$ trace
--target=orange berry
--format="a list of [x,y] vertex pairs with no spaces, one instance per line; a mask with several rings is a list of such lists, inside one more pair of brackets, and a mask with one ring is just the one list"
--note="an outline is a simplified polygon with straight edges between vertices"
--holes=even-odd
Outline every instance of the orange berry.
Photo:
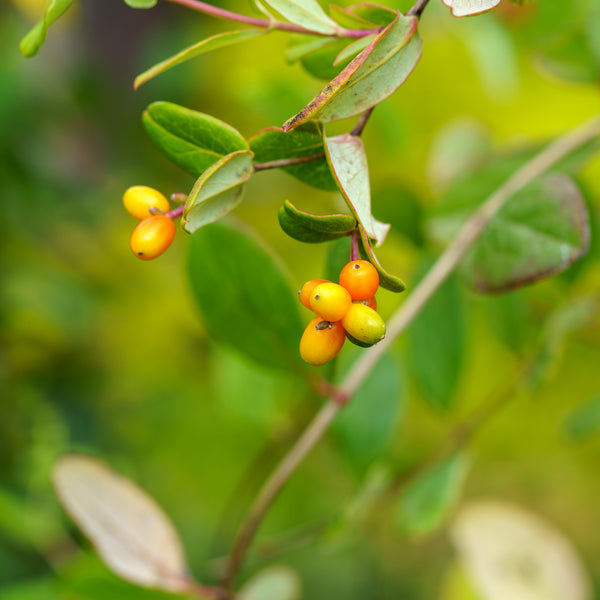
[[175,225],[170,217],[163,215],[155,215],[141,221],[135,228],[132,233],[130,240],[130,245],[131,249],[136,256],[143,260],[150,260],[155,258],[162,254],[170,245],[175,235]]
[[310,305],[313,311],[324,320],[333,322],[341,319],[345,314],[351,304],[351,297],[347,290],[338,284],[330,282],[324,282],[314,287],[310,296]]
[[385,335],[386,328],[385,323],[380,315],[373,309],[365,305],[358,303],[353,303],[350,307],[341,321],[343,327],[353,341],[355,340],[369,346],[379,342]]
[[315,287],[321,283],[327,282],[327,280],[321,279],[315,279],[306,282],[298,292],[301,303],[306,307],[311,310],[310,301],[310,297],[312,292]]
[[344,330],[339,321],[332,323],[324,320],[320,317],[316,317],[309,323],[304,332],[300,342],[300,354],[304,361],[314,366],[320,366],[332,360],[338,353],[342,347],[346,338]]
[[377,310],[377,301],[375,295],[367,300],[356,300],[352,302],[355,303],[359,303],[367,306],[373,309],[373,310]]
[[145,186],[133,186],[128,188],[123,196],[123,203],[127,211],[133,216],[140,220],[153,216],[149,210],[151,206],[165,212],[169,211],[170,205],[165,196],[155,189]]
[[369,262],[365,260],[355,260],[345,265],[340,274],[339,281],[342,286],[348,290],[353,300],[367,300],[373,297],[379,286],[379,276],[375,267]]

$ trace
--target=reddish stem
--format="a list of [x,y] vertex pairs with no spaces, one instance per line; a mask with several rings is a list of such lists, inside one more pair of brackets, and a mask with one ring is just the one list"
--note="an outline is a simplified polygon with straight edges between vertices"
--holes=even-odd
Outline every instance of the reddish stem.
[[179,218],[182,214],[184,209],[184,205],[183,204],[179,206],[164,214],[172,219]]
[[239,22],[244,24],[262,28],[279,30],[328,37],[353,38],[361,38],[379,32],[381,28],[369,29],[347,29],[339,27],[334,34],[315,31],[290,23],[252,17],[232,12],[206,3],[200,0],[168,0],[168,1],[185,6],[193,10],[219,18],[231,21]]
[[353,230],[352,235],[351,259],[353,261],[358,260],[360,257],[358,245],[358,230]]

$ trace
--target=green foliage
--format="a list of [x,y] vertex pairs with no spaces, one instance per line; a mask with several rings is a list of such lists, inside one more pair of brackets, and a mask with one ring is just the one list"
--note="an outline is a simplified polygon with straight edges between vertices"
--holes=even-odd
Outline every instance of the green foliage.
[[214,224],[197,231],[191,239],[188,260],[188,272],[192,293],[201,313],[206,327],[214,339],[231,347],[249,358],[267,366],[280,369],[298,371],[302,365],[297,346],[303,329],[298,310],[298,302],[277,260],[249,234],[231,226],[220,224]]
[[167,102],[155,102],[148,107],[143,115],[143,124],[153,143],[173,162],[192,175],[199,177],[210,167],[226,156],[236,152],[248,150],[248,145],[243,137],[231,126],[211,116]]
[[373,251],[371,242],[365,230],[361,227],[359,227],[360,236],[359,245],[359,255],[373,264],[377,270],[379,277],[379,283],[381,287],[395,293],[401,292],[405,290],[406,286],[402,279],[397,276],[390,273],[381,266]]
[[281,566],[272,566],[257,573],[245,584],[239,594],[240,600],[300,600],[301,596],[301,583],[298,575],[292,568]]
[[154,7],[157,3],[158,0],[124,0],[127,5],[133,8],[140,9],[148,9]]
[[206,169],[197,180],[188,196],[184,209],[182,223],[185,229],[191,233],[208,224],[218,221],[230,212],[242,201],[243,185],[253,174],[252,161],[252,151],[246,150],[231,153],[223,157]]
[[283,230],[291,237],[299,241],[307,243],[317,243],[331,240],[346,236],[356,229],[356,222],[354,218],[348,215],[341,214],[323,215],[314,215],[300,210],[293,206],[289,201],[285,201],[278,214],[279,222]]
[[[255,155],[255,163],[261,163],[289,159],[294,159],[309,156],[314,156],[324,152],[323,131],[322,127],[319,123],[310,121],[286,134],[281,128],[275,127],[268,128],[258,132],[249,138],[248,142]],[[332,176],[324,154],[323,157],[305,163],[282,167],[283,171],[312,186],[327,191],[337,191],[337,184]]]
[[397,507],[397,521],[400,527],[411,535],[417,537],[431,534],[442,526],[457,504],[468,471],[469,461],[464,454],[454,454],[427,469],[412,481],[402,494]]
[[574,410],[569,416],[564,425],[566,434],[574,441],[580,441],[586,439],[595,434],[600,430],[600,396],[595,396]]
[[290,22],[305,28],[310,31],[317,32],[324,34],[334,34],[338,28],[337,24],[330,18],[325,13],[317,1],[318,0],[265,0],[265,3],[282,15]]
[[42,19],[38,22],[20,42],[19,49],[24,56],[29,57],[36,55],[46,39],[47,31],[48,27],[60,17],[72,4],[74,0],[48,0]]

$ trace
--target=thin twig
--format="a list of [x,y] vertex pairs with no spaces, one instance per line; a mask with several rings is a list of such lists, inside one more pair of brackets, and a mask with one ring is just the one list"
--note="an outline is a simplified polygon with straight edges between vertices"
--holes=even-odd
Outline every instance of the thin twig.
[[373,106],[368,109],[364,112],[361,115],[354,127],[350,133],[351,136],[355,137],[359,137],[361,136],[365,126],[373,111],[375,107]]
[[430,0],[417,0],[413,6],[409,10],[406,14],[406,16],[415,16],[418,18],[420,18],[427,5]]
[[211,5],[200,0],[167,0],[169,1],[211,16],[252,26],[272,30],[277,30],[326,37],[353,38],[360,38],[380,32],[382,28],[364,29],[346,29],[339,26],[334,33],[328,33],[316,31],[291,23],[252,17],[237,13]]
[[325,158],[325,152],[320,152],[314,154],[305,156],[286,159],[282,159],[253,164],[253,168],[256,172],[265,170],[288,167],[318,160]]
[[[348,399],[353,396],[384,353],[405,329],[458,264],[484,230],[492,218],[515,193],[541,175],[574,150],[600,134],[600,117],[596,116],[552,143],[530,160],[491,195],[465,223],[457,235],[414,291],[389,320],[386,338],[368,351],[354,364],[345,380],[337,389],[336,394]],[[326,432],[333,421],[344,405],[330,400],[320,410],[296,443],[263,486],[238,534],[229,557],[223,582],[224,587],[231,588],[251,542],[266,512],[284,485],[297,467]]]

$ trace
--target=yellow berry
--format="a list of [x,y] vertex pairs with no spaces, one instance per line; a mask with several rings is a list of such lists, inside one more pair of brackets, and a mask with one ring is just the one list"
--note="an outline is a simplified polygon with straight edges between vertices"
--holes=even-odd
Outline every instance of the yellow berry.
[[300,354],[304,361],[314,366],[320,366],[332,360],[338,353],[344,344],[345,338],[345,332],[339,321],[332,323],[324,320],[320,317],[316,317],[309,323],[304,332],[300,342]]
[[340,322],[352,341],[358,341],[367,346],[373,345],[383,339],[386,330],[385,323],[380,315],[373,309],[363,304],[353,302]]
[[165,196],[155,189],[145,186],[133,186],[128,188],[123,196],[123,203],[127,211],[133,216],[140,220],[151,217],[152,213],[148,210],[153,207],[166,213],[170,209],[170,205]]
[[143,220],[137,225],[132,233],[130,240],[130,245],[131,249],[136,256],[143,260],[150,260],[155,258],[162,254],[170,245],[175,235],[175,225],[170,217],[163,215],[155,215]]
[[330,282],[325,282],[314,287],[310,296],[310,305],[313,311],[323,319],[332,322],[340,320],[345,314],[351,304],[351,298],[349,292],[344,288],[338,284]]

